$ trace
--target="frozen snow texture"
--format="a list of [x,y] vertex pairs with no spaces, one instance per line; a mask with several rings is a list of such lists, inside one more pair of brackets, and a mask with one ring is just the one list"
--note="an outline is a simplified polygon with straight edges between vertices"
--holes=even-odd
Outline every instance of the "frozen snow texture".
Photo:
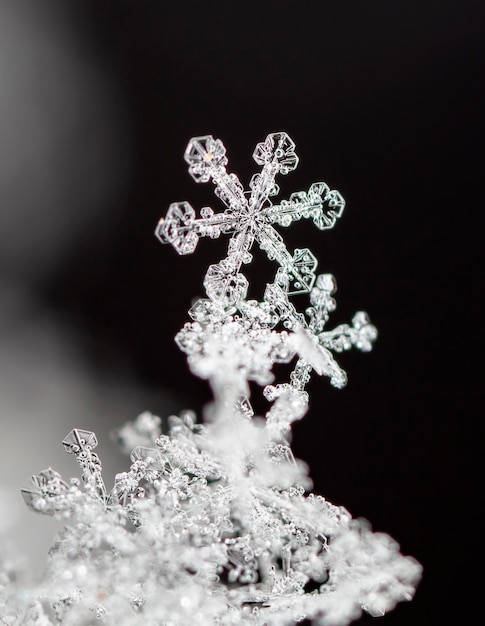
[[[42,626],[58,623],[75,626],[92,623],[94,616],[104,623],[119,626],[251,625],[282,626],[307,618],[325,626],[341,626],[358,617],[362,610],[380,616],[400,601],[412,598],[422,568],[413,558],[401,556],[397,543],[385,534],[373,533],[365,520],[353,520],[348,511],[308,491],[312,485],[305,464],[293,457],[289,441],[291,423],[305,414],[309,402],[305,387],[313,369],[341,388],[347,378],[331,354],[354,347],[369,351],[377,333],[364,312],[357,313],[350,324],[324,330],[334,306],[335,279],[329,274],[316,275],[316,259],[307,248],[290,255],[272,223],[287,226],[292,220],[311,217],[319,229],[331,228],[344,209],[343,197],[320,182],[274,206],[268,199],[278,192],[274,175],[288,173],[298,164],[293,143],[285,133],[274,133],[256,147],[254,158],[263,171],[253,177],[248,195],[234,174],[227,174],[224,144],[208,136],[191,139],[185,157],[197,182],[212,180],[227,209],[217,214],[205,207],[199,219],[187,202],[173,204],[156,231],[162,240],[172,243],[180,254],[193,252],[199,236],[232,233],[227,257],[208,269],[204,283],[208,298],[198,301],[189,312],[193,320],[185,325],[176,338],[194,373],[210,381],[215,401],[206,411],[206,424],[197,424],[191,411],[169,418],[168,430],[162,434],[160,419],[146,412],[117,432],[123,450],[132,452],[130,469],[117,475],[112,490],[105,487],[94,433],[76,428],[62,442],[80,465],[82,480],[66,481],[51,468],[40,473],[22,493],[29,507],[66,523],[51,551],[43,584],[17,591],[8,574],[0,574],[0,596],[16,615],[15,623]],[[262,302],[246,299],[248,282],[240,268],[251,260],[250,248],[255,241],[279,266]],[[249,400],[249,380],[265,385],[263,393],[272,404],[264,418],[255,416]],[[273,364],[296,360],[289,382],[274,383]],[[309,293],[310,305],[303,316],[288,299],[295,293]],[[9,614],[0,615],[10,625]]]

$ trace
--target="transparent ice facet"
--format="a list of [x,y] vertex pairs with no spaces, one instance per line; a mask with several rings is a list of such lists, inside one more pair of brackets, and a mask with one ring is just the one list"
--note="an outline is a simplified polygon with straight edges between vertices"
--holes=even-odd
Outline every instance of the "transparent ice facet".
[[171,204],[167,213],[166,217],[161,219],[156,230],[157,237],[164,243],[171,243],[180,255],[189,254],[195,250],[199,238],[197,233],[192,227],[195,217],[195,211],[188,202],[179,202]]
[[63,445],[67,453],[71,453],[78,454],[86,449],[94,449],[98,443],[95,433],[90,431],[78,429],[74,429],[63,439]]
[[248,282],[245,276],[241,273],[233,273],[227,265],[221,263],[212,265],[208,269],[204,282],[204,286],[210,299],[225,307],[235,304],[246,296],[248,286]]
[[285,175],[294,170],[298,164],[298,158],[295,152],[295,144],[285,132],[271,133],[264,142],[259,143],[256,147],[253,156],[254,160],[260,165],[276,165],[278,173]]
[[226,151],[222,142],[207,134],[206,136],[196,137],[190,140],[185,152],[184,157],[185,161],[189,164],[189,172],[196,182],[208,182],[213,172],[218,168],[225,167],[227,160],[225,156]]
[[31,484],[29,487],[21,490],[22,495],[27,506],[35,511],[51,515],[61,508],[59,502],[70,489],[69,485],[63,481],[61,475],[50,468],[43,471],[38,475],[33,475],[30,480]]

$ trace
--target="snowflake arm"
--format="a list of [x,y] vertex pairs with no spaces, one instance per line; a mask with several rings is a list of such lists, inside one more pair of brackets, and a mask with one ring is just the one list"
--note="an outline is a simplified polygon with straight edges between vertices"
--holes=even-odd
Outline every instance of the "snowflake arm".
[[214,139],[211,135],[192,138],[187,146],[184,156],[185,161],[189,164],[189,172],[196,182],[203,183],[212,180],[215,186],[215,194],[225,203],[228,208],[238,212],[244,209],[248,210],[248,203],[241,183],[236,175],[227,173],[226,167],[227,163],[226,150],[221,140]]
[[283,200],[279,205],[271,205],[261,210],[261,215],[271,223],[276,223],[284,227],[288,226],[294,221],[304,218],[311,218],[319,230],[326,230],[334,227],[337,219],[342,216],[345,205],[345,201],[339,192],[335,190],[330,190],[327,184],[322,181],[311,185],[308,192],[294,192],[288,200]]
[[82,479],[90,490],[103,502],[107,502],[108,497],[105,485],[102,476],[102,467],[98,455],[92,451],[98,444],[96,436],[93,432],[79,429],[74,429],[63,439],[63,445],[67,453],[76,455],[76,459],[82,470]]

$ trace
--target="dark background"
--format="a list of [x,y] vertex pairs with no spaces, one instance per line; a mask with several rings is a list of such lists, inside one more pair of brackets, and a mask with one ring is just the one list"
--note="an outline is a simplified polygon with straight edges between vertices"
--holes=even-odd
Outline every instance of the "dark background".
[[[185,321],[192,298],[201,295],[205,269],[224,255],[228,240],[202,240],[193,256],[181,257],[155,239],[153,229],[172,201],[187,200],[195,207],[222,208],[209,185],[196,185],[187,172],[182,153],[190,136],[212,134],[226,143],[230,166],[245,184],[258,168],[251,157],[254,146],[270,132],[286,130],[295,141],[301,164],[295,172],[279,180],[282,199],[320,179],[342,192],[348,207],[333,231],[320,232],[307,221],[280,230],[291,248],[309,246],[319,259],[319,270],[336,275],[339,287],[332,325],[349,321],[355,310],[366,309],[381,333],[372,354],[348,353],[337,358],[350,377],[346,390],[335,391],[325,378],[311,381],[311,412],[295,427],[294,444],[297,455],[309,463],[317,491],[396,538],[404,553],[413,555],[424,565],[424,576],[413,602],[401,604],[381,622],[386,625],[480,623],[480,614],[470,617],[479,604],[472,581],[481,575],[479,520],[482,486],[478,462],[484,443],[479,411],[482,382],[479,347],[482,334],[480,299],[482,249],[480,225],[484,94],[483,87],[484,3],[443,0],[305,1],[124,1],[92,0],[65,7],[53,3],[82,42],[92,64],[101,67],[117,90],[105,118],[122,120],[102,152],[95,140],[104,129],[86,124],[79,133],[80,144],[93,138],[95,164],[78,181],[79,188],[90,188],[93,172],[100,177],[118,151],[124,153],[123,192],[113,200],[110,214],[82,225],[60,262],[35,280],[36,295],[78,332],[85,356],[94,367],[126,373],[145,385],[172,391],[180,408],[200,409],[210,396],[204,382],[193,379],[172,338]],[[261,264],[254,273],[255,297],[273,270],[258,254]],[[358,623],[375,623],[367,616]],[[478,560],[478,574],[471,573]]]

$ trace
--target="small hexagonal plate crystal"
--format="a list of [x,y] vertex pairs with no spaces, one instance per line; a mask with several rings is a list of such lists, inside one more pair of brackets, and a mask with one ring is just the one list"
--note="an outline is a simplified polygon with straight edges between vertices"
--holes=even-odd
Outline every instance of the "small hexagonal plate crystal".
[[260,165],[273,162],[277,163],[279,173],[285,175],[296,168],[299,160],[295,152],[295,144],[286,132],[276,132],[268,135],[265,141],[257,144],[253,154],[254,160]]
[[64,439],[62,443],[66,451],[67,452],[77,454],[85,448],[88,447],[93,450],[98,444],[95,433],[90,431],[78,429],[73,429]]
[[165,466],[165,461],[162,456],[159,450],[142,446],[138,446],[130,453],[130,458],[132,462],[138,461],[142,461],[147,463],[150,467],[158,469],[163,469]]
[[195,231],[192,224],[195,218],[195,210],[187,201],[173,203],[169,207],[166,217],[160,220],[155,233],[159,240],[163,243],[170,243],[180,255],[191,254],[195,249],[197,245],[199,237]]
[[244,275],[240,273],[232,273],[225,270],[221,263],[209,266],[204,282],[204,286],[210,299],[218,302],[224,307],[229,307],[245,297],[248,289],[248,281]]
[[291,288],[289,290],[289,295],[303,294],[309,292],[313,286],[315,279],[315,271],[317,264],[317,260],[311,251],[306,248],[301,249],[295,249],[293,260],[293,264],[289,270],[292,280]]
[[210,178],[212,173],[215,168],[227,165],[226,150],[221,140],[215,139],[210,135],[193,137],[189,142],[185,151],[184,159],[189,165],[189,172],[196,182],[207,182]]
[[39,475],[31,475],[29,487],[21,488],[21,493],[27,506],[36,510],[35,503],[39,501],[39,498],[60,496],[69,490],[69,485],[62,479],[61,474],[50,468],[42,471]]

